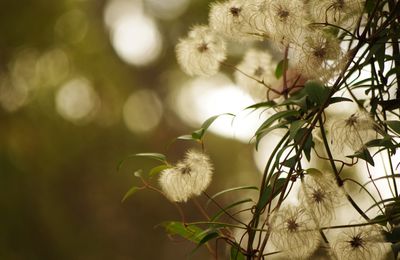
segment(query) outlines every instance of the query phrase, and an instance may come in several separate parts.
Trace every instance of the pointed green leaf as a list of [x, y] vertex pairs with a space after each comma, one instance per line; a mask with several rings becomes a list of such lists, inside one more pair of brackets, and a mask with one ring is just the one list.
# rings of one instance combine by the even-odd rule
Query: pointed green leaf
[[128, 156], [119, 162], [118, 166], [117, 167], [117, 171], [119, 171], [125, 161], [130, 158], [137, 157], [144, 157], [160, 161], [164, 163], [166, 163], [166, 156], [162, 154], [158, 153], [136, 153], [138, 154], [133, 154]]
[[299, 116], [299, 111], [295, 110], [287, 110], [285, 111], [281, 111], [271, 116], [266, 120], [264, 122], [257, 130], [256, 132], [256, 136], [258, 134], [272, 125], [276, 120], [284, 118]]
[[286, 160], [281, 163], [282, 165], [289, 168], [293, 168], [296, 165], [297, 161], [297, 157], [295, 156], [292, 157]]
[[202, 125], [201, 128], [205, 130], [207, 130], [215, 120], [221, 116], [227, 115], [232, 116], [234, 117], [235, 115], [231, 113], [226, 113], [218, 115], [208, 118]]
[[305, 94], [306, 92], [310, 101], [315, 103], [318, 105], [322, 105], [325, 101], [329, 95], [330, 91], [330, 89], [326, 87], [321, 83], [317, 81], [312, 80], [306, 82], [304, 88]]
[[134, 186], [130, 188], [126, 193], [121, 201], [122, 202], [123, 202], [128, 198], [138, 191], [139, 190], [142, 188]]
[[352, 102], [352, 100], [348, 98], [342, 97], [332, 97], [331, 99], [330, 97], [329, 104], [332, 104], [340, 102]]
[[239, 245], [235, 244], [231, 246], [230, 255], [230, 260], [245, 260], [246, 258], [244, 254], [243, 256], [243, 254], [239, 249]]
[[250, 109], [255, 109], [268, 107], [272, 107], [276, 105], [276, 102], [272, 101], [265, 101], [267, 102], [262, 102], [254, 104], [245, 108], [245, 110]]
[[174, 221], [167, 221], [169, 222], [165, 222], [161, 223], [161, 227], [162, 225], [168, 234], [172, 235], [176, 235], [180, 236], [197, 244], [199, 244], [206, 234], [202, 233], [205, 232], [200, 228], [194, 225], [189, 225], [185, 226], [183, 223]]
[[292, 138], [293, 139], [299, 130], [306, 122], [305, 120], [300, 120], [296, 121], [292, 122], [292, 123], [289, 129], [290, 134], [290, 138]]
[[240, 205], [246, 203], [254, 201], [251, 199], [245, 199], [233, 203], [225, 207], [219, 211], [211, 217], [210, 221], [215, 221], [220, 217], [227, 212], [227, 210], [232, 208], [238, 205]]
[[366, 161], [367, 162], [373, 166], [374, 166], [374, 161], [368, 149], [365, 148], [361, 150], [352, 155], [345, 157], [354, 158], [359, 158]]
[[276, 180], [272, 183], [273, 184], [268, 185], [262, 193], [261, 197], [256, 207], [257, 210], [259, 211], [263, 209], [267, 204], [269, 202], [280, 193], [283, 187], [286, 182], [286, 179], [284, 178], [280, 178]]
[[286, 71], [288, 67], [288, 59], [284, 59], [280, 61], [277, 66], [275, 70], [275, 77], [278, 79], [282, 77], [285, 69]]
[[227, 193], [235, 191], [246, 190], [258, 190], [258, 188], [254, 186], [238, 186], [240, 187], [236, 187], [223, 190], [215, 194], [207, 201], [206, 206], [208, 206], [209, 205], [211, 201], [220, 196]]
[[165, 165], [160, 165], [155, 167], [151, 169], [149, 173], [149, 177], [153, 177], [158, 174], [162, 171], [166, 169], [171, 168], [171, 166], [167, 165], [163, 164]]
[[[395, 132], [400, 135], [400, 121], [386, 121], [387, 125]], [[398, 101], [399, 102], [400, 104], [400, 101]]]

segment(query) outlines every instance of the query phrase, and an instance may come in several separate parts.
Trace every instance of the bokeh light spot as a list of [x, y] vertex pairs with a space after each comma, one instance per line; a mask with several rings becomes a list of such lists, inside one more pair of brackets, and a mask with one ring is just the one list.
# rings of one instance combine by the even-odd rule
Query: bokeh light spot
[[88, 23], [86, 15], [84, 12], [78, 9], [74, 9], [69, 11], [61, 16], [56, 23], [55, 30], [58, 36], [62, 39], [69, 43], [75, 44], [83, 40], [87, 33], [88, 29]]
[[213, 116], [225, 113], [232, 113], [236, 115], [235, 117], [229, 116], [222, 116], [215, 121], [210, 128], [210, 131], [228, 138], [233, 138], [245, 142], [249, 142], [260, 122], [260, 117], [259, 113], [251, 113], [250, 110], [243, 110], [254, 103], [250, 96], [239, 89], [229, 78], [222, 74], [219, 74], [215, 76], [207, 78], [198, 78], [190, 81], [171, 96], [170, 101], [176, 112], [184, 121], [194, 127], [199, 127], [204, 121]]
[[126, 101], [123, 108], [123, 118], [125, 123], [129, 130], [135, 133], [143, 133], [148, 132], [152, 130], [160, 123], [162, 116], [163, 109], [161, 101], [158, 97], [153, 91], [149, 90], [139, 90], [130, 95]]
[[37, 62], [36, 67], [38, 73], [41, 81], [42, 86], [55, 86], [57, 85], [67, 78], [70, 70], [70, 62], [68, 57], [66, 53], [61, 49], [53, 49], [48, 51], [41, 55]]
[[0, 75], [0, 103], [3, 109], [9, 112], [14, 112], [25, 105], [28, 99], [29, 89], [24, 82], [15, 78], [13, 79], [5, 75]]
[[93, 117], [95, 111], [99, 104], [99, 99], [91, 84], [87, 79], [83, 78], [77, 78], [69, 81], [61, 87], [58, 91], [56, 95], [56, 108], [59, 114], [66, 119], [75, 122], [86, 122]]
[[150, 18], [142, 14], [133, 16], [129, 15], [123, 16], [115, 22], [111, 32], [112, 43], [119, 57], [126, 62], [133, 65], [140, 66], [148, 65], [150, 63], [156, 60], [160, 55], [162, 48], [162, 40], [161, 35], [154, 21]]

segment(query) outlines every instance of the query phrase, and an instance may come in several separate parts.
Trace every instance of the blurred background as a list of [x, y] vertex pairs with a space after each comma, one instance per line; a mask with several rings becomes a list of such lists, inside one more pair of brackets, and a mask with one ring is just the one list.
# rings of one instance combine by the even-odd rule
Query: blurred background
[[[157, 164], [147, 159], [130, 158], [118, 172], [117, 164], [130, 154], [141, 152], [157, 152], [166, 154], [171, 163], [179, 160], [188, 148], [197, 146], [189, 142], [176, 142], [168, 146], [175, 137], [189, 133], [198, 128], [204, 120], [213, 115], [226, 112], [239, 113], [235, 120], [226, 116], [216, 121], [206, 139], [206, 148], [212, 159], [215, 167], [214, 181], [209, 189], [210, 194], [226, 188], [257, 183], [264, 159], [248, 143], [259, 119], [259, 115], [241, 111], [253, 102], [233, 84], [228, 72], [209, 78], [189, 78], [182, 73], [176, 64], [174, 47], [180, 37], [184, 37], [192, 24], [207, 23], [208, 3], [201, 0], [21, 0], [0, 2], [0, 259], [185, 259], [195, 245], [178, 239], [171, 240], [157, 224], [167, 220], [180, 220], [175, 207], [158, 194], [147, 190], [138, 192], [122, 204], [121, 199], [131, 186], [140, 184], [132, 173], [138, 169], [148, 170]], [[200, 214], [192, 204], [188, 202], [183, 207], [189, 221], [201, 219]], [[199, 249], [191, 259], [208, 259], [209, 255], [205, 249]]]

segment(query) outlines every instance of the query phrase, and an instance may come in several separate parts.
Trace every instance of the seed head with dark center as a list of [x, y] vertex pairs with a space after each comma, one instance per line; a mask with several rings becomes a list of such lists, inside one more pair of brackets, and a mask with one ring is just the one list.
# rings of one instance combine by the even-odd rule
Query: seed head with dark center
[[298, 231], [296, 230], [300, 227], [299, 226], [296, 221], [295, 219], [291, 218], [292, 219], [288, 219], [286, 222], [287, 224], [287, 228], [289, 232], [293, 232]]
[[204, 43], [202, 43], [197, 46], [197, 50], [201, 53], [202, 53], [206, 52], [209, 48], [208, 49], [208, 44], [203, 42]]
[[341, 10], [343, 9], [345, 5], [344, 0], [336, 0], [335, 3], [334, 2], [332, 6], [333, 8], [339, 10], [337, 9]]
[[314, 190], [312, 194], [312, 199], [313, 197], [314, 202], [318, 203], [318, 204], [323, 202], [326, 197], [326, 196], [325, 192], [321, 189], [317, 189], [315, 190]]
[[313, 52], [313, 55], [317, 58], [323, 60], [321, 59], [325, 59], [327, 52], [326, 47], [320, 46], [316, 48], [315, 48]]
[[278, 10], [277, 14], [281, 21], [283, 21], [287, 19], [290, 14], [288, 10], [281, 7]]
[[362, 239], [360, 234], [357, 234], [355, 237], [354, 235], [350, 241], [347, 241], [351, 244], [350, 245], [353, 249], [357, 249], [361, 247], [364, 247], [364, 240]]
[[187, 165], [185, 165], [185, 166], [181, 168], [181, 174], [185, 175], [188, 174], [190, 175], [191, 171], [191, 167]]
[[254, 76], [259, 77], [261, 77], [265, 72], [265, 70], [261, 67], [257, 67], [254, 71]]
[[348, 126], [352, 126], [356, 124], [358, 120], [358, 116], [354, 114], [352, 114], [349, 118], [345, 120], [345, 125]]
[[239, 16], [241, 12], [241, 8], [237, 7], [232, 7], [230, 8], [230, 12], [234, 17], [238, 17]]

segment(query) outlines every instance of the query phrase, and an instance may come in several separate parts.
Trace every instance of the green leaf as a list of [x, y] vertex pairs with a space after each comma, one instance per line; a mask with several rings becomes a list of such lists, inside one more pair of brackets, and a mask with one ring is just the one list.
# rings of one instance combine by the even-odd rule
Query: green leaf
[[[392, 232], [384, 232], [386, 240], [387, 241], [389, 242], [398, 244], [399, 248], [397, 249], [400, 249], [400, 244], [398, 243], [400, 240], [400, 227], [395, 227], [390, 231]], [[396, 257], [395, 259], [397, 259]]]
[[288, 168], [292, 168], [296, 165], [297, 159], [297, 157], [295, 156], [292, 157], [286, 160], [281, 163], [282, 165], [288, 167]]
[[374, 166], [374, 161], [368, 149], [365, 148], [361, 150], [352, 155], [345, 157], [352, 158], [359, 158], [366, 161], [367, 162], [373, 166]]
[[205, 121], [203, 123], [200, 129], [197, 130], [191, 133], [193, 134], [189, 135], [186, 135], [182, 136], [179, 138], [177, 139], [186, 140], [201, 140], [208, 129], [213, 123], [213, 122], [221, 116], [226, 115], [232, 116], [234, 117], [236, 115], [229, 113], [223, 113], [225, 114], [216, 115], [209, 118]]
[[121, 201], [122, 202], [123, 202], [128, 198], [134, 194], [139, 190], [142, 188], [134, 186], [130, 188], [126, 193]]
[[295, 110], [288, 110], [284, 111], [281, 111], [271, 116], [257, 129], [256, 134], [256, 135], [258, 134], [272, 125], [275, 121], [279, 119], [286, 118], [299, 115], [299, 111]]
[[211, 217], [210, 221], [216, 221], [220, 217], [227, 212], [227, 210], [232, 208], [238, 205], [244, 204], [245, 203], [252, 202], [252, 199], [245, 199], [233, 203], [227, 206], [220, 210], [215, 214]]
[[288, 59], [284, 59], [280, 61], [277, 66], [275, 70], [275, 77], [278, 79], [282, 77], [285, 69], [286, 71], [288, 67]]
[[185, 140], [194, 141], [198, 139], [194, 138], [192, 134], [190, 135], [183, 135], [176, 138], [178, 140]]
[[395, 132], [400, 135], [400, 121], [386, 121], [386, 124]]
[[[398, 259], [398, 255], [400, 251], [400, 242], [398, 242], [391, 245], [391, 246], [393, 253], [394, 258], [392, 259]], [[393, 242], [394, 241], [390, 241], [388, 238], [387, 240], [389, 241], [393, 243]], [[394, 242], [399, 241], [397, 240], [395, 241]]]
[[219, 236], [218, 232], [212, 231], [214, 232], [207, 233], [200, 241], [198, 246], [200, 246], [208, 242], [208, 241], [213, 239], [219, 237]]
[[299, 111], [295, 110], [284, 110], [286, 111], [281, 111], [271, 116], [267, 119], [264, 122], [257, 130], [255, 134], [256, 138], [256, 149], [258, 149], [258, 145], [261, 138], [274, 129], [282, 127], [288, 123], [286, 122], [282, 122], [278, 125], [274, 126], [270, 129], [268, 129], [274, 122], [280, 119], [288, 119], [291, 117], [299, 116]]
[[292, 123], [289, 130], [290, 134], [290, 138], [292, 138], [293, 139], [299, 130], [306, 122], [305, 120], [300, 120], [296, 121], [292, 122]]
[[398, 99], [394, 99], [392, 100], [381, 100], [377, 102], [377, 104], [381, 105], [383, 110], [391, 110], [389, 111], [400, 108], [400, 103]]
[[236, 244], [232, 245], [230, 252], [230, 260], [245, 260], [246, 258], [241, 252], [239, 249], [240, 246]]
[[201, 128], [200, 129], [193, 132], [192, 133], [191, 135], [193, 140], [201, 140], [204, 135], [206, 131], [205, 129]]
[[380, 224], [378, 225], [386, 226], [387, 222], [387, 219], [385, 215], [379, 215], [374, 218], [370, 220], [370, 222]]
[[245, 110], [250, 109], [257, 109], [267, 107], [272, 107], [276, 105], [276, 102], [272, 101], [265, 101], [267, 102], [262, 102], [254, 104], [245, 108]]
[[286, 178], [279, 178], [265, 188], [265, 189], [262, 193], [261, 197], [256, 207], [257, 210], [260, 211], [266, 206], [268, 202], [272, 201], [272, 199], [276, 197], [281, 191], [283, 187], [286, 182]]
[[305, 140], [303, 140], [308, 132], [308, 129], [306, 128], [302, 128], [297, 131], [295, 136], [294, 139], [297, 144], [300, 144], [301, 142], [305, 142], [304, 145], [303, 151], [308, 161], [310, 161], [311, 155], [311, 151], [314, 146], [314, 143], [312, 133], [308, 134], [307, 139]]
[[286, 128], [286, 125], [289, 123], [285, 121], [283, 121], [275, 125], [265, 129], [260, 132], [256, 134], [256, 144], [255, 142], [256, 149], [257, 151], [259, 143], [263, 137], [272, 131], [279, 128]]
[[158, 174], [162, 171], [166, 169], [171, 168], [171, 166], [167, 165], [163, 164], [165, 165], [160, 165], [155, 167], [150, 170], [149, 175], [151, 177], [153, 177]]
[[308, 95], [308, 99], [312, 102], [317, 104], [318, 105], [322, 105], [325, 101], [329, 95], [330, 91], [330, 89], [322, 85], [323, 84], [317, 81], [311, 80], [305, 83], [304, 89], [303, 91]]
[[371, 205], [367, 210], [364, 211], [367, 212], [374, 208], [375, 207], [381, 204], [384, 204], [388, 202], [399, 202], [399, 199], [394, 197], [392, 198], [384, 199]]
[[307, 160], [310, 161], [311, 159], [311, 154], [312, 148], [313, 148], [315, 144], [313, 140], [313, 135], [311, 134], [310, 133], [307, 137], [303, 150], [303, 151], [305, 155]]
[[201, 127], [201, 129], [207, 130], [212, 124], [215, 120], [221, 116], [226, 115], [233, 116], [233, 117], [236, 115], [229, 113], [226, 113], [218, 115], [208, 118], [206, 121], [205, 120]]
[[117, 167], [117, 171], [119, 171], [125, 161], [130, 158], [137, 157], [144, 157], [160, 161], [166, 164], [166, 156], [162, 154], [158, 153], [136, 153], [138, 154], [133, 154], [128, 156], [119, 162], [118, 166]]
[[133, 155], [139, 157], [144, 157], [156, 160], [163, 162], [166, 162], [166, 156], [162, 154], [158, 153], [140, 153]]
[[161, 223], [161, 227], [162, 225], [168, 234], [173, 235], [177, 235], [182, 237], [197, 244], [201, 243], [200, 242], [206, 235], [202, 229], [194, 225], [189, 225], [185, 226], [183, 223], [174, 221], [169, 221]]
[[390, 203], [385, 205], [385, 214], [388, 221], [391, 225], [396, 225], [400, 224], [400, 205], [399, 201], [394, 201], [396, 202]]
[[206, 206], [208, 206], [209, 205], [211, 201], [220, 196], [227, 193], [235, 191], [246, 190], [258, 190], [258, 188], [254, 186], [238, 186], [240, 187], [236, 187], [223, 190], [215, 194], [207, 201]]
[[321, 171], [315, 168], [310, 168], [305, 170], [307, 174], [312, 175], [318, 177], [322, 176], [324, 174]]
[[303, 111], [307, 111], [308, 107], [307, 102], [307, 97], [302, 91], [298, 91], [301, 93], [298, 93], [290, 97], [278, 105], [283, 106], [292, 105], [296, 105], [302, 109]]
[[367, 13], [371, 13], [373, 10], [376, 4], [377, 0], [366, 0], [365, 5], [365, 10]]
[[340, 102], [354, 102], [351, 99], [343, 97], [332, 97], [331, 99], [330, 97], [329, 104], [332, 104]]

